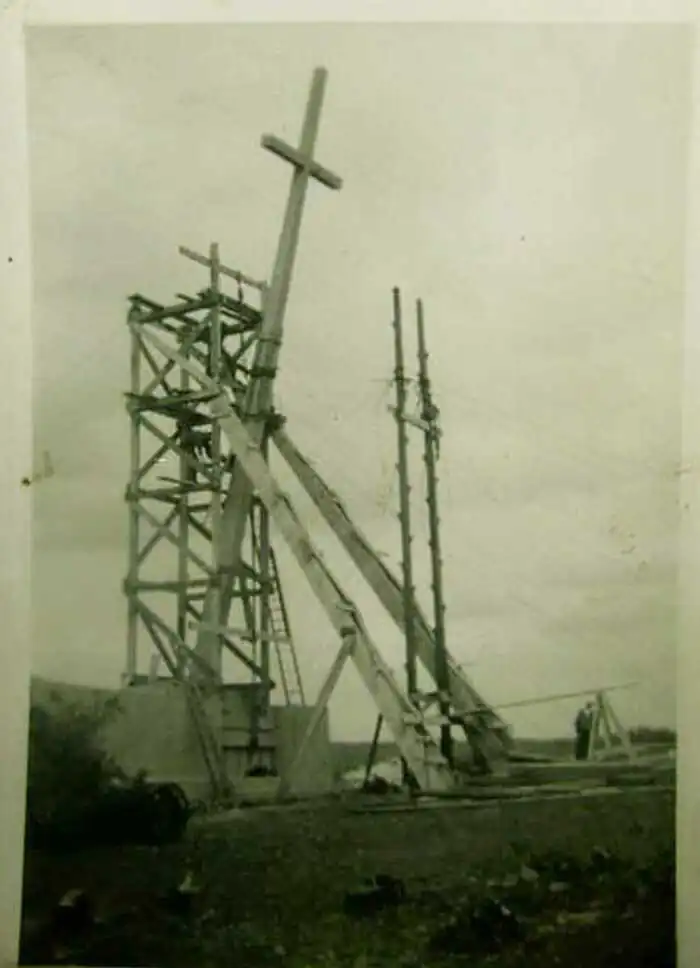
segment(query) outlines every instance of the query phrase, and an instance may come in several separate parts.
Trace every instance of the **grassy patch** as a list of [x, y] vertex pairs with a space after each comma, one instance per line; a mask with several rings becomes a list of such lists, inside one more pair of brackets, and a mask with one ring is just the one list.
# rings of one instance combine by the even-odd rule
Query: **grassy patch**
[[[26, 865], [23, 964], [69, 961], [73, 964], [188, 966], [273, 965], [309, 968], [334, 965], [442, 968], [449, 964], [579, 968], [580, 964], [642, 966], [642, 954], [658, 968], [673, 964], [672, 850], [674, 839], [674, 798], [668, 792], [630, 791], [615, 797], [495, 804], [474, 810], [456, 808], [380, 814], [353, 814], [336, 805], [278, 810], [245, 811], [225, 825], [194, 830], [185, 843], [165, 848], [121, 848], [54, 857], [29, 851]], [[91, 899], [97, 921], [57, 947], [46, 924], [57, 899], [69, 888], [82, 888]], [[380, 872], [401, 880], [407, 894], [403, 902], [353, 917], [344, 912], [346, 895]], [[522, 927], [522, 937], [514, 937], [486, 911], [487, 932], [494, 934], [493, 944], [476, 942], [470, 918], [488, 898], [511, 905]], [[198, 889], [189, 904], [174, 905], [173, 890], [189, 871]], [[605, 851], [604, 876], [583, 868], [594, 846]], [[535, 886], [516, 885], [519, 870], [543, 865]], [[441, 950], [439, 932], [448, 932], [447, 946], [464, 950]], [[634, 886], [646, 878], [649, 888], [639, 893]]]

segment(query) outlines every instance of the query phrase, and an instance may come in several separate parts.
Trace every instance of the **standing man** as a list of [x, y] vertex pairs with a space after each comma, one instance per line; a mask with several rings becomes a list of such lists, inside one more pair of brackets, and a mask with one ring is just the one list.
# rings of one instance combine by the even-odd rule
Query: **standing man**
[[594, 714], [594, 703], [589, 701], [584, 707], [579, 710], [575, 720], [575, 728], [576, 738], [574, 751], [576, 760], [585, 760], [588, 758], [591, 733], [593, 724]]

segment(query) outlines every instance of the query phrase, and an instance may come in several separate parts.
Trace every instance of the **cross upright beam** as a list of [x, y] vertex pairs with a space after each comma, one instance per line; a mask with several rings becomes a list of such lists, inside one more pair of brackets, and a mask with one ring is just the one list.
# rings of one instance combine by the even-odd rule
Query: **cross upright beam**
[[331, 189], [338, 190], [342, 187], [342, 180], [315, 161], [313, 154], [317, 138], [328, 72], [322, 67], [314, 71], [298, 150], [272, 135], [263, 135], [261, 145], [294, 166], [289, 195], [269, 290], [266, 296], [259, 342], [260, 354], [260, 372], [254, 372], [250, 385], [247, 415], [256, 416], [270, 405], [274, 378], [287, 303], [297, 251], [303, 211], [309, 179], [313, 178]]
[[[311, 178], [335, 190], [342, 186], [341, 179], [319, 164], [314, 157], [327, 76], [325, 68], [317, 68], [313, 74], [299, 146], [294, 148], [272, 135], [263, 135], [262, 146], [293, 165], [291, 184], [270, 283], [263, 296], [263, 316], [254, 355], [242, 413], [251, 441], [261, 447], [265, 434], [266, 419], [271, 410], [273, 389], [282, 337], [284, 319], [295, 262], [308, 183]], [[248, 521], [252, 497], [252, 486], [237, 463], [233, 472], [221, 520], [219, 571], [206, 595], [203, 612], [203, 622], [198, 635], [196, 652], [214, 667], [220, 667], [220, 647], [218, 635], [211, 627], [226, 626], [236, 578], [240, 569], [241, 549]]]

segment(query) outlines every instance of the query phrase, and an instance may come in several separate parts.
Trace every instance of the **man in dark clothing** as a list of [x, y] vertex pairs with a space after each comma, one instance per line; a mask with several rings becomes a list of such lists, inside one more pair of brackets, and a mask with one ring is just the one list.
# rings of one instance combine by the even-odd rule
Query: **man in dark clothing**
[[576, 717], [575, 724], [576, 739], [575, 742], [575, 760], [584, 760], [588, 758], [591, 733], [594, 715], [594, 703], [588, 702], [578, 713]]

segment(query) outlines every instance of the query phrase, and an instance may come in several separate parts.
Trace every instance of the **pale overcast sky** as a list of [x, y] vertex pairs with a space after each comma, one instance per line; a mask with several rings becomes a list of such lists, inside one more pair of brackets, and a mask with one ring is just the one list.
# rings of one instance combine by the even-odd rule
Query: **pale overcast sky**
[[[391, 287], [401, 285], [407, 309], [418, 295], [425, 301], [433, 384], [445, 429], [440, 469], [449, 645], [486, 697], [495, 703], [635, 679], [644, 685], [619, 697], [619, 710], [629, 722], [673, 722], [674, 710], [681, 339], [686, 155], [689, 137], [691, 32], [682, 27], [556, 27], [443, 25], [331, 25], [33, 29], [27, 38], [35, 287], [35, 450], [50, 449], [57, 474], [34, 489], [34, 670], [47, 677], [114, 686], [124, 664], [126, 535], [123, 495], [128, 473], [126, 296], [136, 291], [164, 300], [207, 283], [199, 270], [176, 254], [180, 244], [202, 249], [218, 240], [223, 260], [256, 277], [269, 277], [290, 175], [286, 165], [259, 146], [263, 131], [296, 141], [313, 67], [330, 69], [317, 157], [346, 180], [340, 194], [311, 186], [288, 313], [277, 399], [294, 438], [343, 497], [357, 521], [392, 562], [398, 561], [394, 427], [387, 409], [392, 362]], [[299, 575], [288, 567], [287, 591], [308, 691], [313, 695], [333, 657], [334, 635]], [[302, 500], [299, 505], [393, 667], [401, 666], [401, 639]], [[347, 671], [331, 705], [334, 734], [361, 739], [372, 732], [373, 708], [357, 675]], [[559, 733], [570, 728], [570, 702], [513, 712], [510, 719], [521, 734]], [[427, 556], [415, 542], [423, 604], [429, 607]], [[426, 532], [420, 500], [414, 514], [419, 538]]]

